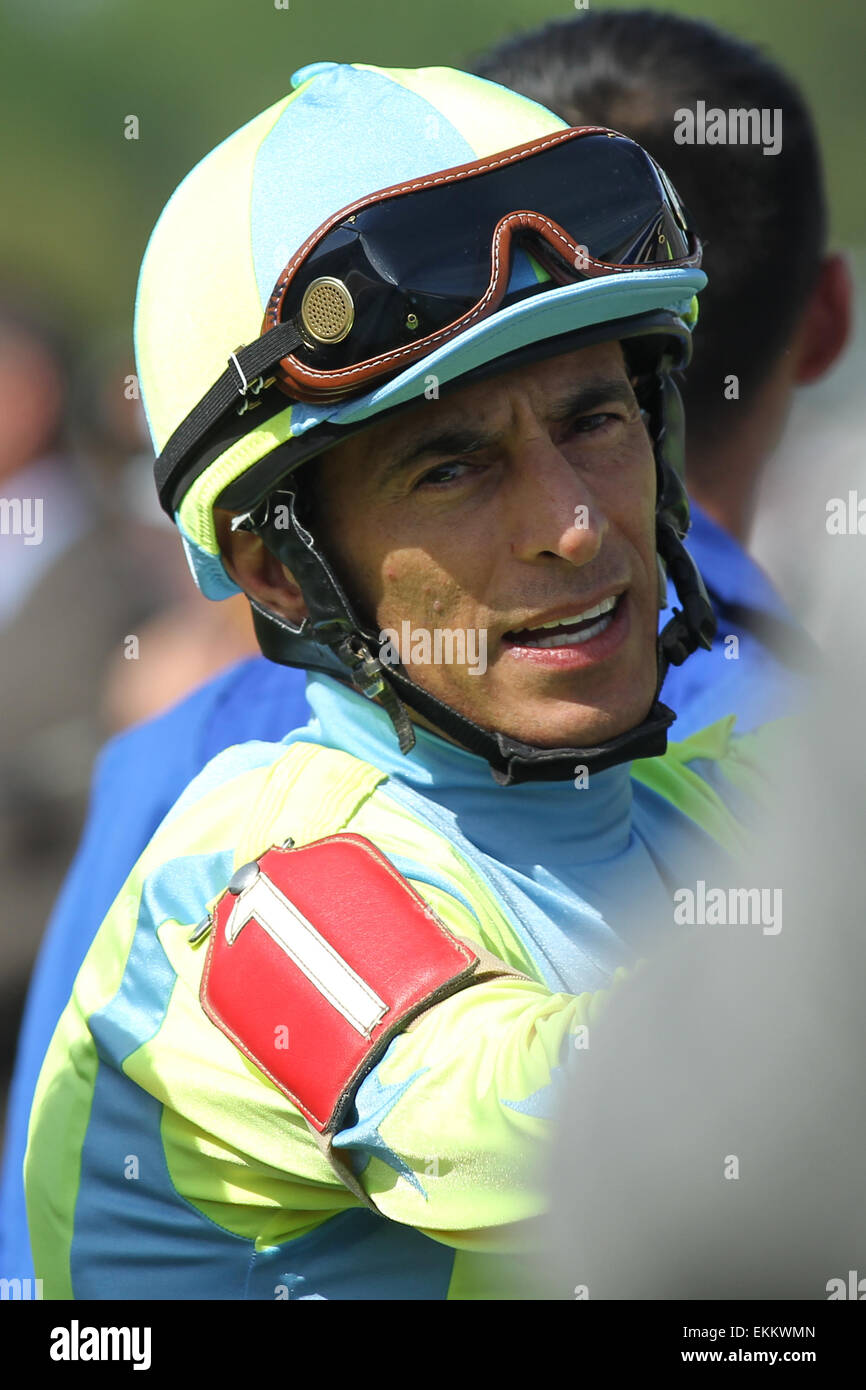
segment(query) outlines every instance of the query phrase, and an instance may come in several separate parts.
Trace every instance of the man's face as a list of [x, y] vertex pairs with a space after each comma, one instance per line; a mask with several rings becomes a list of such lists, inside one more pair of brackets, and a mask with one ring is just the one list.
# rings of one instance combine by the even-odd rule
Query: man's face
[[645, 718], [655, 693], [658, 596], [655, 539], [655, 475], [653, 453], [618, 343], [611, 342], [538, 363], [429, 401], [334, 448], [316, 464], [317, 532], [360, 615], [377, 629], [396, 632], [404, 665], [414, 681], [480, 725], [539, 746], [589, 746], [625, 731]]

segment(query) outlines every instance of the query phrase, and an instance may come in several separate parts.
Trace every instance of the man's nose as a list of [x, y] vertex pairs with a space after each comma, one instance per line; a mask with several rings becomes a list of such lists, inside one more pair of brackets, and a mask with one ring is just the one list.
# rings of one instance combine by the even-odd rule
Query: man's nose
[[564, 456], [544, 426], [539, 426], [514, 449], [510, 471], [509, 518], [512, 553], [519, 558], [532, 561], [543, 555], [555, 555], [579, 566], [590, 562], [599, 554], [609, 522], [579, 465]]

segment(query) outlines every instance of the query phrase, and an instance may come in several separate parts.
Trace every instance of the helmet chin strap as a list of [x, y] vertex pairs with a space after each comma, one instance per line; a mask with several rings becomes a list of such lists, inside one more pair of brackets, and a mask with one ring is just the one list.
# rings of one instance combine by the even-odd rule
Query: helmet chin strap
[[235, 526], [257, 532], [268, 548], [292, 573], [304, 596], [310, 616], [297, 627], [251, 599], [256, 633], [265, 656], [280, 663], [322, 671], [352, 683], [361, 693], [380, 702], [391, 719], [404, 754], [414, 746], [415, 736], [406, 705], [458, 744], [489, 762], [494, 780], [504, 786], [533, 781], [572, 780], [578, 767], [591, 775], [618, 764], [662, 754], [667, 747], [667, 730], [677, 716], [657, 698], [669, 666], [681, 664], [700, 644], [709, 650], [717, 623], [698, 569], [682, 542], [688, 528], [688, 503], [681, 475], [683, 425], [680, 395], [663, 359], [655, 373], [648, 426], [654, 444], [657, 478], [656, 536], [658, 554], [681, 602], [657, 639], [657, 679], [650, 709], [639, 725], [595, 746], [554, 748], [531, 746], [503, 733], [484, 729], [411, 680], [403, 665], [381, 662], [378, 635], [359, 621], [333, 569], [298, 514], [295, 491], [274, 491], [258, 509], [236, 520]]

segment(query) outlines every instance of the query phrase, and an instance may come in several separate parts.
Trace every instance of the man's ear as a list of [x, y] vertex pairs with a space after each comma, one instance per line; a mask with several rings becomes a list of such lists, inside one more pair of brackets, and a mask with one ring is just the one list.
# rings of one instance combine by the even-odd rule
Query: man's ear
[[839, 358], [851, 336], [853, 313], [853, 283], [848, 263], [842, 255], [834, 254], [824, 258], [815, 287], [809, 300], [798, 330], [795, 347], [796, 363], [793, 380], [798, 385], [810, 384], [821, 378]]
[[297, 625], [309, 614], [300, 589], [290, 572], [267, 548], [259, 536], [246, 530], [231, 530], [231, 522], [236, 513], [214, 508], [214, 518], [217, 536], [225, 565], [232, 578], [248, 596]]

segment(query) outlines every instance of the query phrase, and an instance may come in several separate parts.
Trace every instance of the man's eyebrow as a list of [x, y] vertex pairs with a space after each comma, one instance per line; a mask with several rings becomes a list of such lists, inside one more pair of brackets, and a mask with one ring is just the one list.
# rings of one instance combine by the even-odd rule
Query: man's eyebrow
[[548, 409], [548, 419], [560, 421], [589, 412], [598, 406], [614, 402], [634, 407], [635, 397], [632, 386], [626, 378], [619, 377], [610, 379], [595, 379], [566, 394]]
[[[431, 423], [430, 432], [415, 438], [384, 465], [379, 477], [379, 484], [386, 484], [406, 468], [428, 457], [456, 456], [467, 455], [496, 445], [501, 440], [503, 431], [486, 432], [467, 426], [452, 425], [437, 430]], [[548, 419], [557, 422], [589, 412], [598, 406], [613, 402], [634, 406], [635, 399], [632, 387], [626, 378], [593, 379], [570, 391], [550, 406], [546, 413]]]
[[428, 457], [447, 455], [462, 455], [478, 452], [495, 444], [501, 437], [501, 432], [482, 432], [477, 429], [455, 425], [437, 430], [433, 430], [427, 435], [415, 438], [386, 464], [381, 472], [379, 482], [386, 483], [410, 466]]

